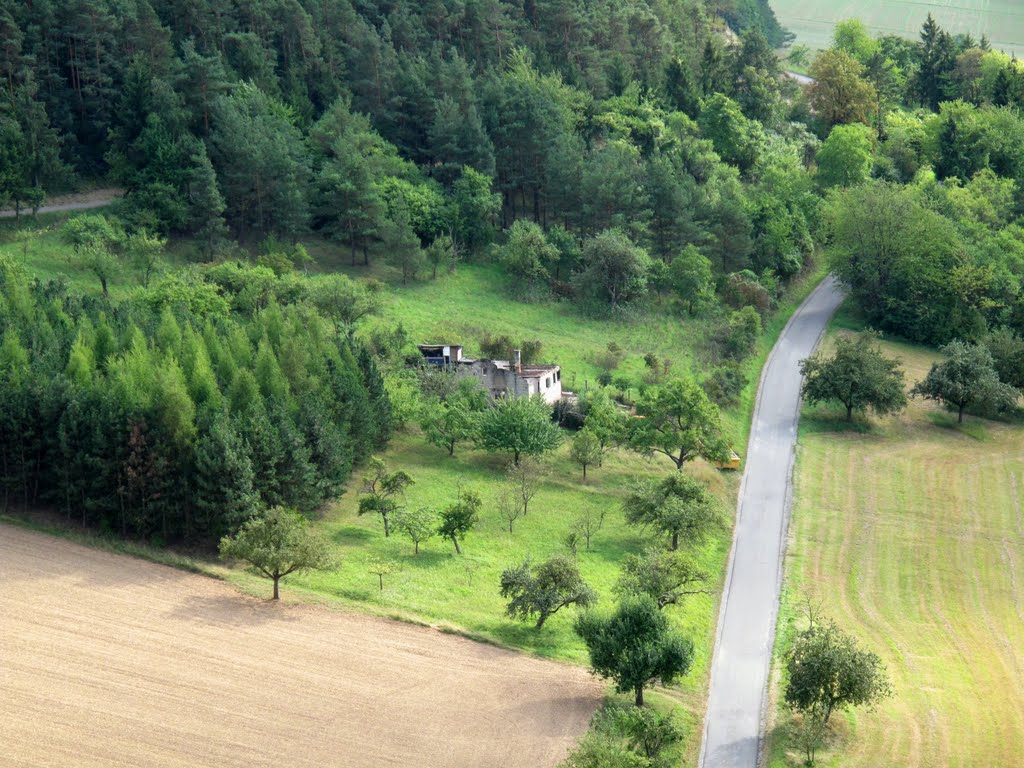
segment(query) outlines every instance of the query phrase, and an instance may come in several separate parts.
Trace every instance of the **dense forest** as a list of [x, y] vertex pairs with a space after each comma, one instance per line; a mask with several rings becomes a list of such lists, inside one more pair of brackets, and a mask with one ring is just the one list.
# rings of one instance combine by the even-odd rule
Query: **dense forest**
[[[395, 0], [73, 0], [0, 1], [0, 197], [5, 205], [34, 210], [48, 194], [104, 178], [126, 189], [115, 219], [94, 218], [63, 233], [68, 248], [102, 283], [103, 297], [77, 295], [63, 283], [34, 281], [12, 262], [0, 263], [0, 378], [3, 398], [0, 478], [5, 499], [77, 510], [85, 522], [145, 535], [211, 540], [237, 526], [253, 502], [313, 508], [341, 488], [352, 465], [386, 442], [392, 417], [376, 351], [351, 332], [363, 297], [350, 283], [320, 290], [281, 276], [303, 259], [302, 237], [326, 238], [356, 265], [385, 260], [406, 282], [465, 261], [498, 261], [518, 299], [563, 301], [600, 316], [627, 318], [654, 295], [680, 313], [722, 317], [721, 356], [749, 342], [787, 284], [824, 251], [875, 327], [919, 341], [982, 340], [995, 330], [1011, 348], [1024, 328], [1021, 298], [1024, 65], [967, 35], [951, 36], [928, 18], [919, 41], [869, 36], [856, 21], [839, 25], [833, 47], [817, 55], [807, 91], [782, 77], [774, 47], [786, 40], [767, 3], [690, 0]], [[102, 267], [109, 259], [146, 263], [147, 243], [185, 242], [202, 266], [160, 279], [128, 300], [110, 300]], [[728, 371], [708, 391], [743, 387]], [[232, 476], [235, 489], [203, 485], [212, 476]], [[258, 252], [260, 266], [239, 264]], [[740, 35], [724, 36], [723, 19]]]

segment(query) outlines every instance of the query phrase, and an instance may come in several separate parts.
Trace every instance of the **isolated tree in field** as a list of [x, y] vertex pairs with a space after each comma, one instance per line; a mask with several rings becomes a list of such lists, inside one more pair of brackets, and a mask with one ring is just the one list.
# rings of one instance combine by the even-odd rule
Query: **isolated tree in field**
[[506, 482], [500, 488], [497, 499], [497, 507], [502, 517], [507, 521], [509, 533], [513, 533], [513, 525], [516, 520], [525, 515], [525, 504], [518, 488], [511, 482]]
[[378, 577], [378, 581], [379, 591], [383, 591], [383, 580], [385, 576], [389, 575], [395, 571], [395, 564], [391, 561], [378, 558], [373, 558], [368, 561], [366, 568], [367, 572]]
[[109, 281], [119, 273], [122, 265], [118, 254], [125, 240], [125, 235], [120, 225], [101, 215], [83, 215], [68, 220], [61, 229], [61, 239], [73, 248], [72, 262], [77, 268], [92, 274], [99, 280], [104, 297], [109, 295], [108, 287]]
[[219, 549], [221, 558], [232, 560], [241, 560], [249, 563], [253, 571], [260, 575], [273, 580], [273, 600], [279, 600], [279, 579], [300, 570], [326, 570], [333, 567], [334, 562], [328, 541], [318, 533], [310, 529], [306, 520], [296, 512], [280, 507], [273, 507], [260, 516], [248, 520], [235, 535], [221, 539]]
[[414, 554], [418, 554], [420, 544], [434, 535], [437, 531], [438, 523], [437, 514], [429, 508], [421, 507], [417, 508], [406, 508], [398, 510], [395, 514], [393, 524], [394, 529], [406, 535], [414, 544]]
[[530, 503], [539, 490], [544, 479], [547, 475], [548, 471], [547, 467], [534, 457], [525, 457], [518, 464], [509, 463], [506, 468], [506, 482], [518, 497], [521, 503], [523, 517], [527, 515]]
[[626, 439], [628, 417], [625, 411], [617, 406], [608, 395], [607, 391], [603, 388], [593, 390], [581, 398], [581, 408], [585, 416], [584, 427], [596, 437], [601, 449], [601, 455], [597, 463], [601, 466], [604, 456], [611, 447], [618, 445]]
[[514, 464], [519, 465], [522, 455], [539, 455], [557, 448], [561, 441], [561, 432], [551, 419], [551, 408], [539, 394], [528, 398], [502, 397], [481, 415], [477, 440], [480, 447], [490, 451], [507, 451], [513, 454]]
[[690, 377], [674, 379], [662, 386], [649, 389], [637, 402], [636, 409], [639, 417], [630, 426], [629, 444], [632, 449], [648, 455], [660, 453], [668, 457], [679, 471], [689, 461], [701, 456], [710, 460], [721, 460], [727, 457], [728, 448], [722, 434], [719, 410], [709, 399], [705, 391]]
[[376, 456], [370, 459], [369, 471], [363, 478], [363, 494], [358, 501], [358, 515], [371, 513], [380, 515], [383, 521], [386, 539], [390, 534], [390, 516], [399, 509], [405, 490], [415, 482], [406, 472], [399, 470], [392, 473], [388, 471], [386, 463]]
[[697, 566], [693, 559], [677, 551], [666, 551], [652, 548], [639, 555], [628, 555], [623, 561], [622, 568], [615, 592], [621, 595], [645, 595], [654, 599], [659, 608], [677, 604], [687, 595], [708, 593], [709, 574]]
[[605, 515], [605, 510], [598, 511], [593, 509], [588, 509], [574, 520], [572, 529], [581, 537], [584, 539], [586, 550], [590, 550], [592, 538], [600, 531], [603, 526]]
[[864, 411], [869, 408], [879, 416], [900, 412], [907, 405], [907, 398], [904, 389], [904, 375], [897, 360], [884, 357], [877, 343], [877, 335], [870, 333], [863, 333], [854, 338], [837, 337], [834, 355], [827, 357], [819, 352], [800, 362], [800, 369], [803, 377], [802, 392], [804, 399], [811, 404], [836, 401], [845, 405], [847, 421], [852, 421], [854, 411]]
[[700, 543], [714, 530], [723, 525], [722, 516], [717, 502], [704, 484], [681, 473], [674, 473], [657, 484], [645, 483], [628, 495], [624, 503], [625, 516], [628, 523], [653, 529], [671, 537], [671, 550], [677, 550], [680, 537], [687, 543]]
[[593, 432], [585, 428], [575, 434], [571, 444], [570, 455], [574, 462], [581, 466], [584, 481], [587, 476], [587, 467], [596, 464], [600, 464], [603, 452], [600, 442]]
[[443, 509], [440, 513], [440, 520], [437, 530], [438, 534], [451, 540], [458, 555], [462, 553], [459, 543], [478, 521], [480, 508], [482, 504], [480, 496], [476, 492], [460, 489], [456, 502]]
[[940, 349], [948, 358], [940, 363], [933, 364], [926, 378], [915, 385], [911, 391], [912, 395], [941, 402], [958, 411], [958, 422], [962, 423], [965, 409], [971, 405], [996, 411], [1012, 407], [1020, 394], [1012, 387], [1000, 381], [991, 353], [984, 346], [953, 341]]
[[437, 279], [438, 268], [443, 267], [449, 268], [448, 272], [453, 271], [458, 258], [456, 246], [451, 236], [447, 235], [440, 235], [426, 248], [426, 261], [431, 265], [431, 280]]
[[421, 423], [423, 429], [428, 441], [432, 444], [446, 449], [449, 456], [453, 456], [457, 445], [461, 442], [470, 441], [477, 435], [480, 416], [487, 408], [487, 394], [476, 384], [476, 391], [460, 382], [459, 388], [443, 400], [429, 407]]
[[332, 320], [340, 328], [352, 331], [357, 323], [365, 317], [378, 314], [382, 305], [382, 297], [374, 282], [369, 284], [354, 280], [342, 274], [321, 275], [318, 280], [308, 287], [310, 302], [326, 317]]
[[583, 614], [576, 619], [575, 630], [587, 645], [592, 668], [599, 675], [613, 680], [619, 692], [634, 691], [636, 706], [644, 706], [643, 692], [646, 687], [659, 678], [664, 685], [669, 685], [689, 670], [693, 657], [693, 643], [670, 627], [668, 620], [652, 598], [645, 596], [629, 596], [623, 600], [612, 615], [604, 616], [592, 611]]
[[527, 620], [537, 616], [536, 629], [542, 628], [547, 619], [564, 607], [574, 604], [584, 608], [596, 602], [596, 595], [582, 578], [574, 561], [567, 557], [555, 556], [534, 567], [528, 558], [518, 567], [504, 569], [501, 578], [501, 597], [510, 599], [505, 611], [509, 617]]
[[798, 636], [786, 658], [788, 681], [785, 693], [785, 702], [796, 711], [818, 717], [826, 725], [833, 712], [853, 706], [872, 706], [893, 693], [882, 660], [874, 653], [861, 649], [853, 638], [829, 621], [821, 624], [813, 624]]

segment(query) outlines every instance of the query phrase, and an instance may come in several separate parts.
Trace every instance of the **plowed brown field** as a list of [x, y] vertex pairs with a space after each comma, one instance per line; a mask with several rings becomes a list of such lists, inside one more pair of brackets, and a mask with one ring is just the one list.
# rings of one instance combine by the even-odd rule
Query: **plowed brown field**
[[0, 764], [12, 766], [346, 766], [550, 766], [560, 761], [586, 728], [604, 689], [582, 669], [545, 662], [427, 629], [311, 606], [275, 604], [244, 597], [218, 581], [0, 524]]

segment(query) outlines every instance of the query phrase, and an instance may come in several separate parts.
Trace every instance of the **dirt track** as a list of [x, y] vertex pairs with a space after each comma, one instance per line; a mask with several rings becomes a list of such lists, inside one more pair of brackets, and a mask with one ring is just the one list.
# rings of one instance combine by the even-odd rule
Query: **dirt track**
[[221, 582], [0, 524], [0, 761], [5, 766], [346, 766], [553, 766], [585, 729], [604, 689], [583, 670], [537, 660], [426, 629], [312, 606], [278, 605], [243, 597]]

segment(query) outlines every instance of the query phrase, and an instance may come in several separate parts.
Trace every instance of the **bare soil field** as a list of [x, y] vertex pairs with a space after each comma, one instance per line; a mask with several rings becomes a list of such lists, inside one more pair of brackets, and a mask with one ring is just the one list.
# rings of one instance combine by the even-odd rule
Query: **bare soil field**
[[226, 583], [94, 549], [19, 528], [0, 524], [0, 686], [4, 710], [0, 722], [0, 761], [6, 766], [347, 766], [550, 766], [560, 761], [585, 730], [604, 688], [581, 668], [537, 660], [428, 629], [313, 606], [278, 604], [242, 597]]

